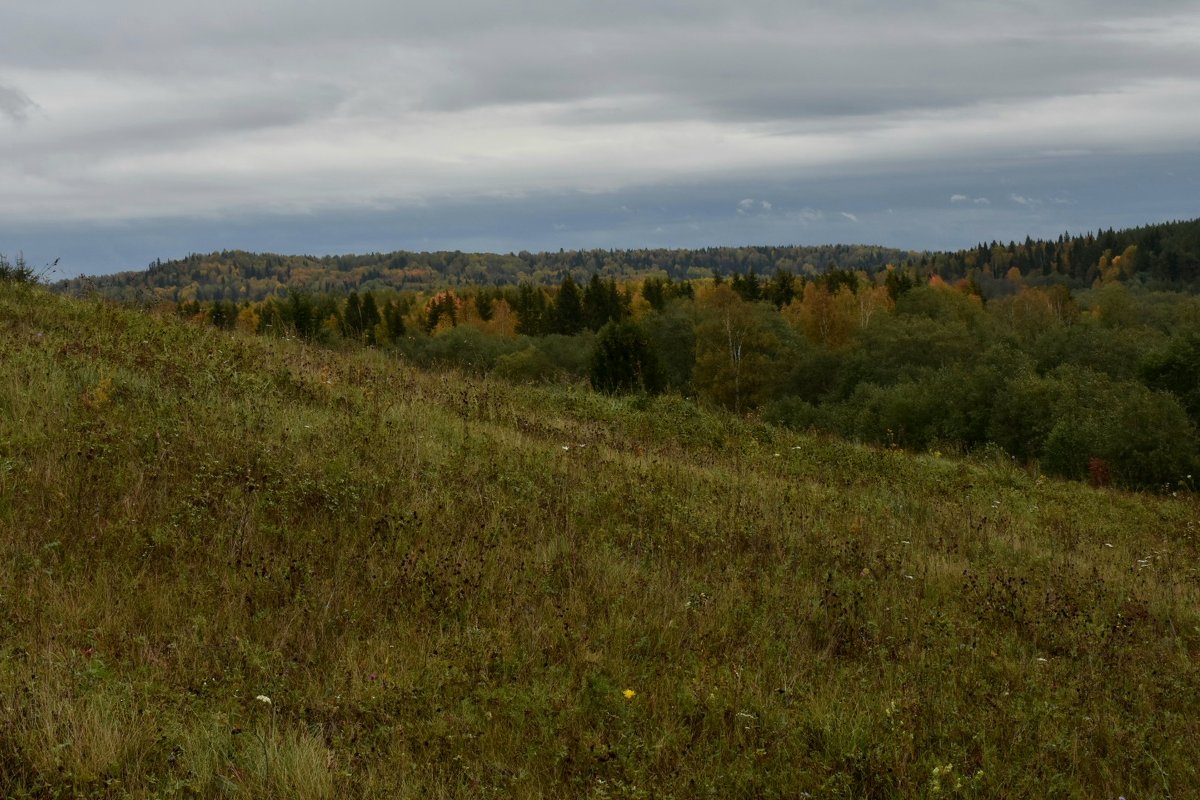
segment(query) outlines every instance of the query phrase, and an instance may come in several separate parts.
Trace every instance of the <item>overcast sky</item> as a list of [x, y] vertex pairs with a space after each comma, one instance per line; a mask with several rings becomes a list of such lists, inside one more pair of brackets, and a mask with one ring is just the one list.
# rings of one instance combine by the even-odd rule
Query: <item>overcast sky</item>
[[41, 263], [62, 257], [58, 277], [144, 267], [150, 260], [229, 248], [312, 254], [402, 249], [529, 250], [568, 248], [856, 242], [935, 249], [1200, 216], [1200, 2], [968, 1], [643, 0], [441, 0], [206, 0], [36, 0], [0, 9], [0, 252]]

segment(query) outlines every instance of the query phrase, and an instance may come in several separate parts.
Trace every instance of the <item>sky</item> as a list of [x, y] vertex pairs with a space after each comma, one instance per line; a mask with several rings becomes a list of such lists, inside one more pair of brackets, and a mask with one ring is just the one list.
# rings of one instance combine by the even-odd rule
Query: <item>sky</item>
[[407, 250], [497, 251], [775, 244], [867, 243], [915, 249], [937, 249], [1200, 217], [1200, 2], [855, 0], [833, 3], [804, 0], [509, 0], [336, 0], [37, 0], [0, 9], [0, 252], [39, 265], [60, 259], [52, 278], [144, 268], [152, 261], [224, 249], [320, 254]]

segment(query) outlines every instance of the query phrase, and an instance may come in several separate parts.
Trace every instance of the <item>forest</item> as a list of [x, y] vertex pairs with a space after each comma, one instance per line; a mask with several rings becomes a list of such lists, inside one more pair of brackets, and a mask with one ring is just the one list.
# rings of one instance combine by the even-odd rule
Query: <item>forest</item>
[[959, 453], [994, 447], [1033, 469], [1094, 483], [1166, 490], [1189, 483], [1200, 468], [1200, 298], [1200, 219], [1046, 240], [987, 244], [952, 253], [914, 253], [868, 246], [766, 247], [499, 254], [405, 253], [312, 257], [226, 251], [151, 265], [146, 271], [60, 282], [55, 289], [174, 309], [180, 316], [222, 328], [341, 346], [357, 344], [384, 349], [421, 366], [448, 367], [525, 383], [578, 382], [607, 392], [668, 393], [792, 427], [888, 447]]
[[1156, 289], [1196, 291], [1200, 286], [1200, 220], [1151, 225], [1122, 231], [1104, 230], [1073, 236], [1066, 232], [1056, 239], [982, 243], [976, 247], [956, 252], [913, 252], [871, 245], [776, 246], [570, 251], [507, 254], [450, 252], [405, 252], [320, 256], [265, 254], [228, 250], [167, 261], [156, 259], [146, 269], [59, 281], [55, 289], [73, 295], [94, 295], [146, 305], [162, 302], [260, 301], [296, 290], [320, 294], [384, 289], [422, 291], [473, 285], [514, 286], [521, 284], [556, 285], [567, 276], [584, 283], [593, 275], [624, 281], [656, 276], [678, 281], [750, 273], [766, 278], [780, 271], [813, 278], [834, 271], [861, 271], [873, 276], [891, 266], [926, 279], [936, 276], [949, 282], [971, 280], [985, 298], [1011, 290], [1007, 280], [1015, 273], [1032, 285], [1063, 283], [1074, 289], [1090, 287], [1097, 279], [1117, 277]]
[[352, 291], [346, 296], [297, 292], [255, 303], [185, 301], [175, 307], [183, 317], [221, 327], [341, 346], [360, 344], [384, 349], [418, 365], [486, 374], [521, 383], [578, 382], [606, 392], [667, 393], [763, 418], [786, 427], [823, 432], [886, 447], [946, 453], [993, 448], [1049, 474], [1105, 484], [1171, 490], [1190, 483], [1198, 468], [1197, 425], [1200, 421], [1200, 297], [1186, 292], [1157, 291], [1121, 279], [1124, 262], [1137, 258], [1129, 249], [1102, 268], [1092, 288], [1073, 291], [1065, 283], [1033, 285], [1012, 268], [985, 299], [976, 280], [964, 278], [955, 283], [892, 266], [875, 273], [836, 270], [806, 278], [779, 269], [768, 281], [751, 272], [691, 281], [656, 277], [620, 282], [595, 275], [583, 286], [567, 275], [558, 286], [458, 287], [432, 292]]
[[384, 289], [424, 291], [453, 286], [474, 285], [514, 286], [523, 283], [552, 286], [568, 275], [585, 282], [591, 275], [623, 280], [655, 274], [680, 280], [739, 272], [772, 273], [777, 270], [813, 274], [840, 268], [872, 272], [919, 255], [889, 248], [859, 245], [831, 245], [814, 247], [722, 247], [693, 250], [654, 249], [569, 251], [509, 254], [449, 252], [403, 252], [315, 257], [224, 251], [169, 261], [156, 260], [143, 270], [61, 281], [56, 288], [72, 295], [89, 294], [142, 304], [222, 300], [240, 302], [285, 296], [290, 290], [345, 294], [349, 292]]

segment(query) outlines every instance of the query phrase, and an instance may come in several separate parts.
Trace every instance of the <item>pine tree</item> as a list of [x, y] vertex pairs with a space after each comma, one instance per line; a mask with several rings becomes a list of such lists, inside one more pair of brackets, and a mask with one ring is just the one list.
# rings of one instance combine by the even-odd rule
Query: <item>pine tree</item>
[[627, 305], [623, 300], [614, 280], [603, 281], [595, 273], [583, 295], [583, 316], [586, 326], [592, 330], [598, 330], [610, 321], [619, 320], [627, 315]]
[[382, 315], [389, 340], [394, 341], [402, 338], [406, 333], [403, 317], [403, 311], [397, 304], [390, 300], [385, 304]]
[[344, 323], [345, 333], [349, 338], [360, 339], [363, 331], [363, 323], [362, 308], [360, 298], [356, 291], [352, 291], [347, 298], [342, 316]]
[[367, 291], [363, 296], [361, 308], [361, 320], [363, 336], [369, 344], [377, 344], [376, 337], [376, 327], [382, 321], [374, 298], [371, 292]]
[[568, 274], [563, 280], [555, 299], [553, 311], [553, 332], [565, 335], [575, 335], [584, 329], [584, 307], [578, 286]]
[[514, 310], [517, 316], [516, 333], [531, 336], [544, 335], [547, 331], [548, 307], [544, 291], [539, 287], [528, 284], [520, 284], [514, 303]]
[[777, 308], [782, 308], [790, 304], [795, 297], [796, 293], [795, 285], [796, 281], [794, 274], [779, 267], [774, 277], [768, 284], [765, 293], [765, 298], [775, 304]]

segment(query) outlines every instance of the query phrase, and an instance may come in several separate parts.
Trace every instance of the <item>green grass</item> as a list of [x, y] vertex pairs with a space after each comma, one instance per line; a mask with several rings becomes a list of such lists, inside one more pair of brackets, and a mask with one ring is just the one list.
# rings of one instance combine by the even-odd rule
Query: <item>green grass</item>
[[287, 341], [229, 335], [100, 303], [58, 299], [35, 287], [0, 285], [0, 795], [7, 797], [679, 797], [1185, 797], [1200, 783], [1200, 607], [1197, 499], [1110, 491], [1039, 478], [1001, 456], [963, 460], [914, 455], [798, 435], [673, 399], [614, 399], [574, 387], [531, 388], [412, 368], [374, 351], [334, 352]]

